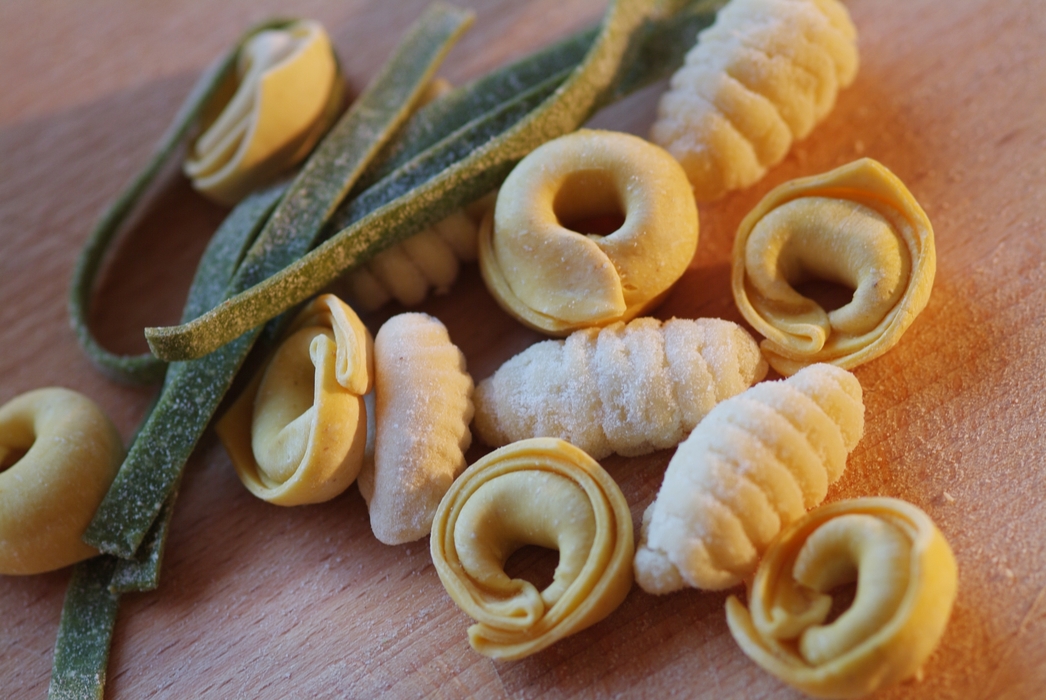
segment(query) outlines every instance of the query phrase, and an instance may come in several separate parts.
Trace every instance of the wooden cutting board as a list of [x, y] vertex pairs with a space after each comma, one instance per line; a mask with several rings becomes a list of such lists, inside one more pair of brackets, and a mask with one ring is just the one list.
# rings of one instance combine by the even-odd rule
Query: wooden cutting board
[[[701, 209], [701, 242], [692, 266], [656, 315], [740, 319], [729, 294], [728, 254], [737, 223], [769, 188], [792, 177], [818, 173], [862, 156], [876, 157], [902, 178], [927, 210], [937, 232], [938, 271], [930, 304], [894, 351], [856, 370], [866, 396], [867, 431], [829, 500], [872, 494], [904, 498], [927, 510], [948, 538], [960, 563], [960, 593], [942, 644], [925, 667], [925, 679], [883, 692], [881, 698], [1032, 698], [1046, 695], [1046, 177], [1046, 19], [1041, 0], [852, 0], [848, 4], [860, 34], [861, 71], [827, 120], [757, 186]], [[108, 697], [512, 697], [603, 696], [781, 698], [798, 696], [745, 658], [726, 630], [723, 595], [691, 591], [655, 598], [635, 588], [613, 616], [523, 662], [493, 662], [471, 651], [465, 634], [469, 621], [447, 597], [430, 563], [427, 541], [389, 548], [372, 538], [363, 501], [355, 489], [325, 505], [282, 509], [256, 500], [241, 487], [221, 446], [209, 432], [188, 465], [159, 591], [125, 596], [110, 661]], [[95, 398], [129, 439], [154, 391], [112, 384], [81, 355], [67, 321], [66, 292], [74, 260], [98, 211], [142, 164], [198, 73], [250, 23], [272, 14], [315, 16], [331, 31], [354, 94], [377, 69], [425, 0], [274, 2], [61, 3], [18, 0], [0, 4], [0, 403], [32, 388], [62, 384]], [[118, 248], [98, 297], [95, 331], [113, 350], [142, 351], [141, 327], [175, 322], [197, 258], [223, 214], [173, 174]], [[459, 83], [598, 19], [604, 5], [593, 0], [476, 0], [478, 21], [448, 59], [442, 74]], [[46, 694], [55, 635], [69, 570], [31, 577], [0, 577], [0, 687], [5, 698], [38, 698]], [[451, 292], [421, 307], [445, 321], [477, 381], [539, 337], [500, 313], [472, 267]], [[636, 520], [654, 497], [671, 450], [633, 459], [609, 458], [603, 464], [620, 483]], [[658, 86], [597, 116], [597, 125], [645, 134], [654, 115]], [[522, 571], [546, 571], [550, 557], [533, 552], [514, 563]], [[397, 308], [366, 318], [372, 330]]]

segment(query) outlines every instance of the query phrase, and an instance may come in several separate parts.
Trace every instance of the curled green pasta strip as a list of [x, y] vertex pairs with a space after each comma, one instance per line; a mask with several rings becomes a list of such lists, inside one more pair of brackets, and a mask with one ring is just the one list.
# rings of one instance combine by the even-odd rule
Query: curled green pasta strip
[[197, 121], [205, 106], [235, 67], [237, 54], [245, 41], [262, 30], [286, 27], [295, 20], [273, 19], [256, 25], [247, 31], [234, 46], [205, 71], [179, 109], [167, 130], [158, 142], [148, 163], [130, 182], [102, 215], [91, 232], [78, 258], [73, 275], [68, 305], [72, 326], [84, 351], [109, 376], [124, 382], [146, 384], [159, 381], [164, 375], [165, 363], [149, 353], [137, 355], [119, 355], [106, 350], [91, 333], [88, 323], [92, 293], [107, 250], [122, 226], [159, 173], [170, 160], [189, 131]]
[[[408, 162], [378, 185], [389, 189], [374, 200], [387, 202], [366, 213], [307, 255], [192, 322], [181, 326], [145, 329], [151, 349], [161, 358], [173, 360], [197, 358], [315, 294], [345, 271], [493, 188], [520, 158], [541, 143], [577, 128], [591, 113], [625, 89], [637, 87], [673, 55], [671, 51], [643, 49], [644, 44], [660, 42], [665, 37], [656, 30], [662, 25], [651, 19], [655, 3], [649, 0], [622, 0], [612, 5], [598, 39], [570, 77], [536, 108], [491, 139], [485, 131], [483, 140], [436, 144], [433, 148], [464, 155], [450, 165], [428, 152], [418, 156], [442, 165], [440, 169], [409, 173], [412, 163]], [[685, 15], [686, 20], [709, 23], [720, 3], [710, 2], [694, 4], [694, 14]], [[626, 56], [650, 61], [643, 73], [622, 66]]]
[[[315, 242], [325, 221], [380, 146], [403, 121], [414, 99], [429, 80], [451, 44], [471, 20], [472, 14], [443, 5], [435, 5], [418, 21], [378, 76], [323, 141], [290, 186], [241, 263], [224, 294], [229, 295], [246, 288], [304, 254]], [[123, 466], [83, 538], [102, 551], [128, 558], [135, 553], [175, 484], [191, 452], [262, 329], [256, 326], [202, 361], [174, 364], [156, 408], [132, 445]]]

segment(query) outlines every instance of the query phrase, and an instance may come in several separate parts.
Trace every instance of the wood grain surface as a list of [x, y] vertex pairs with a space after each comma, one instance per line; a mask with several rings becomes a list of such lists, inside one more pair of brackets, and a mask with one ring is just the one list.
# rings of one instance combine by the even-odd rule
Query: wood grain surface
[[[926, 665], [924, 679], [881, 692], [879, 698], [1032, 698], [1046, 695], [1046, 91], [1046, 15], [1041, 0], [850, 0], [860, 38], [861, 72], [827, 119], [757, 186], [701, 208], [701, 239], [692, 266], [656, 315], [741, 319], [730, 298], [728, 263], [732, 236], [741, 218], [770, 187], [793, 177], [818, 173], [861, 156], [876, 157], [906, 182], [934, 222], [939, 268], [929, 305], [893, 351], [855, 370], [865, 390], [867, 431], [828, 500], [867, 495], [903, 497], [928, 511], [949, 540], [960, 564], [960, 594], [942, 643]], [[372, 538], [363, 501], [355, 488], [324, 505], [283, 509], [256, 500], [240, 485], [221, 446], [209, 432], [188, 465], [159, 590], [124, 597], [112, 652], [107, 697], [602, 697], [789, 698], [799, 696], [746, 659], [727, 632], [723, 595], [690, 591], [656, 598], [636, 588], [607, 620], [533, 657], [517, 662], [493, 662], [472, 652], [465, 635], [469, 621], [447, 597], [430, 563], [427, 541], [389, 548]], [[66, 295], [73, 262], [97, 214], [141, 165], [199, 72], [251, 22], [273, 14], [315, 17], [328, 27], [356, 94], [425, 4], [423, 0], [93, 2], [5, 0], [0, 15], [0, 403], [37, 386], [61, 385], [86, 393], [110, 414], [128, 440], [155, 390], [112, 384], [81, 354], [67, 320]], [[173, 172], [121, 241], [98, 293], [94, 328], [110, 349], [143, 351], [142, 326], [176, 322], [196, 260], [225, 212], [200, 198]], [[441, 74], [459, 83], [599, 18], [604, 5], [594, 0], [476, 0], [477, 24], [450, 55]], [[31, 577], [0, 577], [0, 695], [10, 698], [44, 697], [68, 570]], [[477, 381], [539, 337], [500, 313], [472, 266], [450, 293], [421, 307], [445, 321]], [[671, 450], [639, 458], [609, 458], [603, 464], [621, 485], [637, 520], [656, 492]], [[645, 135], [654, 114], [659, 85], [597, 116], [595, 124]], [[554, 558], [532, 550], [511, 562], [518, 572], [545, 576]], [[398, 308], [365, 318], [373, 331]]]

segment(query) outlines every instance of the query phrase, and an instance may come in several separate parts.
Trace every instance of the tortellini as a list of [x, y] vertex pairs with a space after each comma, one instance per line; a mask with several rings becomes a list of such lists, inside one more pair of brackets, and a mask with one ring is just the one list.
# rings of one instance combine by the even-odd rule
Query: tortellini
[[[485, 456], [463, 473], [446, 494], [433, 521], [430, 545], [432, 560], [443, 585], [456, 604], [477, 622], [468, 629], [471, 646], [483, 655], [499, 659], [518, 659], [536, 652], [605, 618], [624, 600], [632, 584], [633, 529], [628, 504], [614, 480], [588, 455], [566, 442], [550, 438], [536, 438], [508, 445]], [[529, 544], [559, 551], [559, 559], [551, 585], [540, 591], [529, 581], [507, 576], [503, 566], [514, 550]]]
[[231, 205], [303, 159], [335, 120], [343, 98], [342, 77], [329, 39], [321, 24], [310, 20], [299, 20], [283, 28], [260, 31], [245, 41], [239, 52], [236, 71], [221, 88], [203, 116], [203, 128], [191, 145], [183, 170], [197, 190], [219, 203]]
[[688, 267], [698, 242], [698, 213], [682, 169], [664, 150], [637, 137], [621, 133], [583, 129], [550, 141], [531, 152], [512, 170], [498, 194], [492, 222], [486, 219], [480, 232], [479, 249], [480, 268], [486, 285], [500, 305], [523, 324], [550, 335], [565, 335], [577, 329], [630, 320], [660, 302]]
[[863, 434], [864, 412], [861, 386], [852, 373], [821, 363], [805, 369], [786, 380], [762, 383], [714, 407], [672, 457], [657, 497], [644, 514], [640, 542], [634, 561], [636, 580], [646, 592], [663, 594], [689, 586], [711, 590], [735, 586], [755, 571], [759, 557], [781, 529], [824, 500], [828, 487], [842, 475], [848, 455]]
[[[941, 638], [957, 592], [957, 566], [949, 545], [930, 518], [914, 505], [893, 498], [861, 498], [819, 507], [784, 531], [768, 550], [757, 571], [749, 593], [749, 610], [733, 595], [727, 601], [727, 618], [732, 635], [747, 655], [768, 672], [805, 693], [820, 698], [856, 698], [916, 675]], [[831, 588], [856, 581], [858, 586], [852, 605], [831, 623], [825, 623], [832, 607]]]
[[565, 339], [541, 341], [511, 359], [477, 387], [475, 428], [482, 441], [494, 447], [530, 437], [547, 436], [565, 439], [599, 460], [613, 453], [634, 456], [677, 445], [718, 402], [742, 392], [765, 375], [767, 367], [753, 339], [738, 325], [718, 319], [674, 319], [664, 322], [646, 316], [626, 324], [618, 322], [605, 328], [578, 330]]
[[720, 11], [714, 24], [702, 32], [659, 103], [659, 116], [651, 131], [651, 140], [665, 147], [684, 167], [698, 201], [710, 201], [729, 191], [752, 185], [785, 157], [794, 139], [803, 139], [833, 109], [839, 87], [850, 85], [857, 71], [856, 31], [843, 4], [835, 0], [732, 0]]
[[349, 306], [329, 293], [316, 298], [301, 311], [263, 371], [256, 376], [215, 427], [244, 486], [256, 496], [271, 503], [287, 506], [321, 502], [333, 498], [349, 487], [360, 472], [366, 448], [367, 424], [363, 397], [372, 387], [374, 372], [374, 348], [370, 333]]
[[418, 540], [429, 533], [436, 508], [454, 479], [467, 466], [464, 454], [472, 441], [469, 425], [473, 415], [473, 382], [466, 370], [465, 358], [439, 320], [426, 314], [408, 313], [391, 317], [380, 329], [375, 340], [375, 431], [373, 459], [366, 462], [359, 478], [359, 488], [368, 505], [372, 530], [379, 541], [392, 545]]
[[[894, 346], [928, 302], [936, 267], [933, 231], [927, 216], [903, 183], [880, 163], [866, 158], [817, 176], [795, 180], [772, 190], [742, 222], [734, 242], [732, 284], [734, 300], [747, 321], [767, 339], [760, 346], [772, 367], [786, 376], [809, 364], [823, 361], [849, 369], [881, 355]], [[820, 304], [798, 293], [794, 286], [811, 279], [833, 282], [854, 289], [852, 301], [827, 313]]]
[[124, 458], [124, 447], [115, 426], [94, 402], [79, 393], [63, 388], [44, 388], [22, 394], [0, 407], [0, 575], [26, 575], [55, 570], [97, 555], [98, 550], [84, 543], [81, 537], [108, 490]]

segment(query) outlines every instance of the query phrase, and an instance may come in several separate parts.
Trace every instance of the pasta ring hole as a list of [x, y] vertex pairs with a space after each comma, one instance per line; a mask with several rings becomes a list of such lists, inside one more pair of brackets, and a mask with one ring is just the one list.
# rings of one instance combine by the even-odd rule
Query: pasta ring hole
[[24, 449], [16, 447], [8, 447], [0, 446], [0, 473], [1, 473], [12, 467], [20, 461], [28, 453], [28, 448]]
[[612, 174], [604, 170], [589, 169], [573, 171], [565, 176], [553, 200], [552, 210], [560, 226], [591, 238], [600, 238], [613, 234], [625, 224], [626, 212], [621, 194], [618, 190]]
[[559, 564], [559, 554], [557, 550], [536, 545], [524, 544], [509, 555], [503, 567], [508, 578], [524, 580], [531, 584], [540, 592], [546, 589], [553, 583], [555, 572]]
[[798, 282], [789, 280], [796, 292], [802, 296], [812, 301], [822, 308], [825, 312], [829, 313], [845, 306], [853, 301], [856, 289], [852, 286], [827, 280], [810, 278]]
[[833, 623], [852, 606], [856, 598], [858, 584], [855, 580], [847, 583], [843, 583], [831, 589], [826, 593], [832, 598], [832, 604], [826, 617], [822, 624], [826, 626]]

